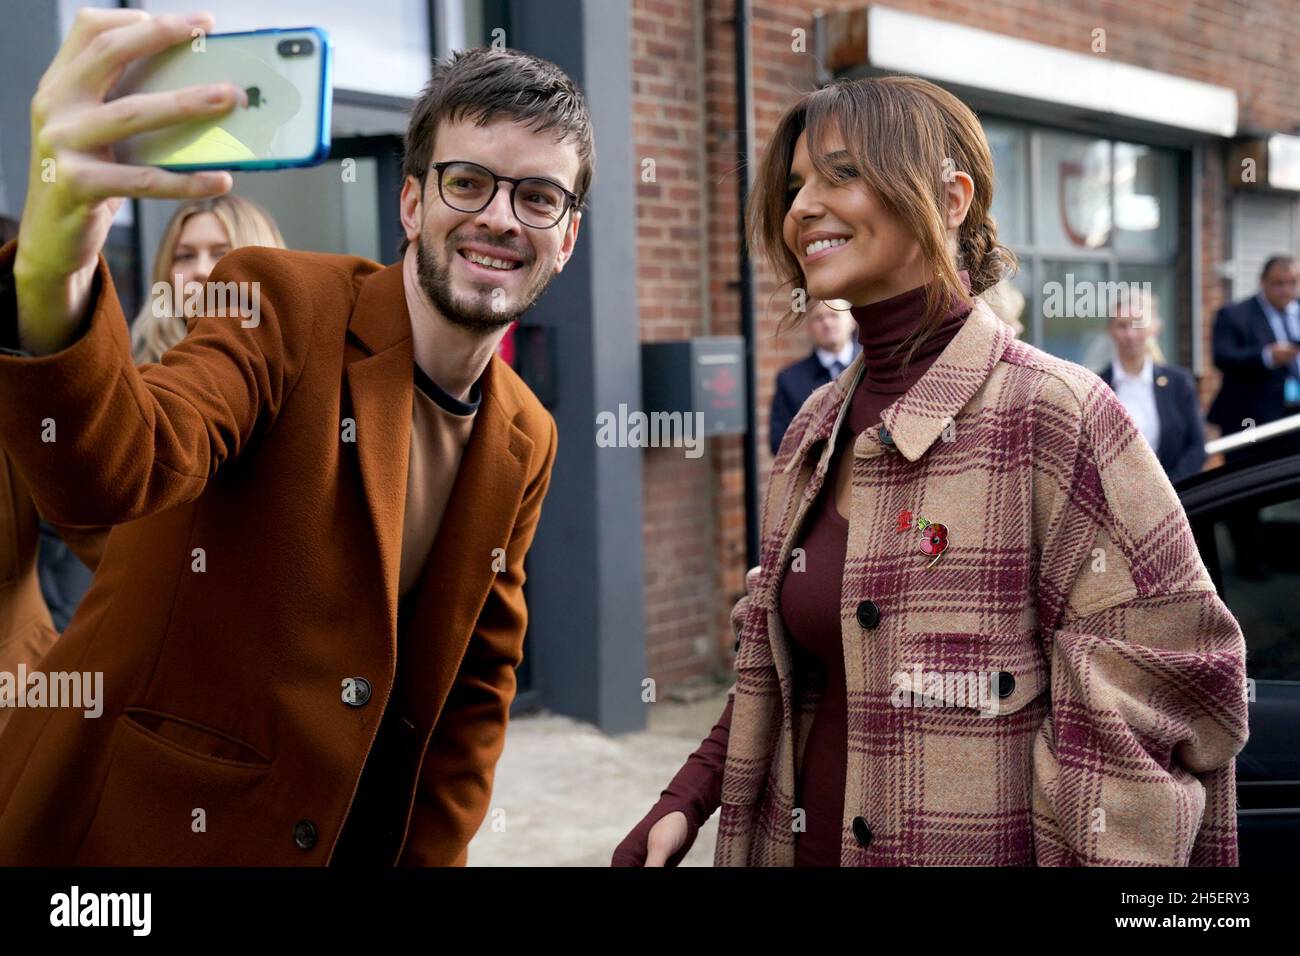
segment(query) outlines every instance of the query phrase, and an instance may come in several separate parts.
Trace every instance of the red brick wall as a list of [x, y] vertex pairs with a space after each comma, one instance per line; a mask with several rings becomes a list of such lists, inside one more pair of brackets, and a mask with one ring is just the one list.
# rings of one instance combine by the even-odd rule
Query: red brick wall
[[[704, 77], [699, 67], [699, 37], [691, 0], [635, 0], [632, 10], [633, 101], [637, 188], [638, 299], [642, 341], [678, 340], [709, 333], [704, 300], [708, 274], [704, 234], [709, 208], [706, 185], [699, 176], [704, 155]], [[647, 449], [644, 459], [644, 522], [648, 672], [662, 685], [703, 672], [716, 656], [712, 652], [716, 529], [714, 496], [717, 485], [713, 443], [708, 443], [704, 457], [689, 460], [679, 448]], [[645, 182], [645, 160], [653, 161], [652, 182]]]
[[[637, 191], [638, 297], [643, 341], [677, 339], [704, 334], [738, 334], [736, 179], [740, 145], [736, 136], [732, 0], [633, 0], [634, 130], [637, 157], [655, 159], [656, 183], [640, 183]], [[1149, 2], [1128, 5], [1082, 0], [1067, 5], [1051, 0], [897, 0], [883, 5], [1087, 53], [1096, 27], [1106, 29], [1107, 56], [1132, 64], [1235, 88], [1238, 93], [1242, 132], [1294, 131], [1300, 124], [1300, 21], [1291, 2]], [[650, 449], [645, 454], [646, 621], [650, 675], [662, 686], [724, 666], [732, 640], [726, 618], [744, 585], [743, 440], [729, 437], [709, 441], [703, 459], [687, 460], [679, 449]], [[863, 7], [859, 0], [789, 0], [779, 3], [755, 1], [751, 39], [757, 142], [760, 150], [777, 118], [796, 93], [811, 88], [815, 77], [811, 31], [812, 11]], [[1201, 235], [1203, 342], [1208, 365], [1210, 321], [1229, 290], [1217, 269], [1229, 255], [1226, 149], [1217, 144], [1204, 150]], [[810, 347], [801, 331], [772, 339], [784, 302], [774, 298], [771, 277], [758, 262], [756, 347], [761, 491], [768, 471], [767, 420], [775, 373]], [[791, 50], [792, 29], [809, 30], [807, 53]], [[1211, 367], [1201, 383], [1206, 402], [1218, 387], [1217, 375]]]

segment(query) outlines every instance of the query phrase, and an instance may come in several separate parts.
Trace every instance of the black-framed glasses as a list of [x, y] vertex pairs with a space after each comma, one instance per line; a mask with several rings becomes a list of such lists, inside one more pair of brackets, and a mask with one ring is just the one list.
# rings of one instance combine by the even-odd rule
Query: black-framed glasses
[[512, 211], [521, 224], [531, 228], [544, 229], [554, 227], [578, 201], [576, 195], [553, 181], [538, 177], [514, 178], [497, 174], [480, 164], [464, 161], [446, 161], [430, 164], [437, 177], [439, 195], [445, 205], [454, 210], [467, 213], [477, 213], [487, 207], [494, 199], [502, 181], [512, 184], [510, 195]]

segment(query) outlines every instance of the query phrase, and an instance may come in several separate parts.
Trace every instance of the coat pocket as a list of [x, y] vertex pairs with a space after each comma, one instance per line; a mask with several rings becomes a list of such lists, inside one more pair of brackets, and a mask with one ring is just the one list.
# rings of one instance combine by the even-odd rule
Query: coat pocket
[[958, 633], [907, 634], [895, 682], [904, 686], [890, 703], [899, 708], [889, 727], [899, 742], [899, 757], [887, 764], [890, 776], [908, 780], [896, 824], [907, 865], [1022, 866], [1033, 864], [1032, 813], [1032, 745], [1048, 713], [1048, 670], [1034, 632], [1018, 635]]
[[891, 680], [891, 691], [896, 705], [951, 708], [975, 713], [982, 717], [993, 718], [1015, 714], [1042, 696], [1049, 686], [1049, 667], [1034, 635], [989, 635], [958, 633], [923, 633], [907, 636], [900, 651], [900, 659]]
[[195, 723], [146, 710], [123, 712], [114, 728], [112, 753], [97, 807], [75, 860], [78, 865], [217, 865], [266, 863], [270, 857], [259, 829], [265, 825], [268, 798], [259, 799], [261, 787], [269, 781], [270, 763], [250, 746]]
[[121, 719], [130, 723], [137, 730], [194, 758], [242, 766], [252, 769], [264, 769], [270, 767], [270, 761], [252, 746], [225, 733], [204, 726], [189, 720], [146, 708], [129, 708]]

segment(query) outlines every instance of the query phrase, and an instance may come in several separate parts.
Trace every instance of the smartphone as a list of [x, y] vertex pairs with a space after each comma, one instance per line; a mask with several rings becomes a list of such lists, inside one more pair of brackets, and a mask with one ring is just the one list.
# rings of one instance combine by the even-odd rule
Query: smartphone
[[332, 94], [332, 44], [326, 31], [314, 27], [292, 28], [205, 35], [129, 66], [110, 95], [110, 99], [135, 93], [162, 92], [189, 86], [229, 82], [243, 89], [249, 102], [218, 118], [205, 119], [139, 135], [114, 145], [117, 161], [183, 171], [223, 169], [249, 171], [312, 166], [323, 162], [329, 153]]

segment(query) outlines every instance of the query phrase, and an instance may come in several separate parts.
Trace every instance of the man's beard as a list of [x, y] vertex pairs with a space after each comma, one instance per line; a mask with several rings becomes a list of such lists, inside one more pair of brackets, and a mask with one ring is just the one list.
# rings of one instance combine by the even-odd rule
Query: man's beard
[[[522, 289], [517, 308], [505, 308], [504, 296], [480, 295], [471, 300], [453, 298], [450, 257], [445, 264], [440, 264], [427, 246], [425, 238], [422, 234], [417, 244], [417, 271], [421, 287], [439, 313], [452, 323], [482, 335], [493, 333], [519, 319], [536, 301], [549, 285], [555, 273], [543, 272]], [[450, 250], [449, 257], [458, 253]], [[526, 262], [520, 269], [529, 268]]]

